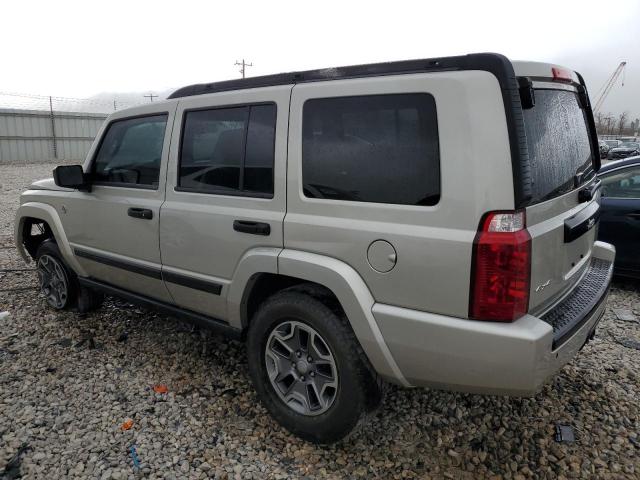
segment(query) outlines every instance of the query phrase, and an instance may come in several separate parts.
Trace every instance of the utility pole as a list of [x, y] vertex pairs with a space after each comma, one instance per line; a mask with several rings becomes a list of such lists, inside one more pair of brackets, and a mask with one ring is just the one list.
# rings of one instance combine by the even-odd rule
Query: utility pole
[[254, 65], [251, 63], [246, 63], [244, 59], [243, 58], [241, 62], [236, 61], [234, 65], [241, 66], [240, 72], [242, 75], [243, 80], [245, 78], [246, 68], [247, 67], [251, 67]]
[[117, 110], [117, 106], [115, 98], [113, 101], [113, 106], [115, 112]]
[[52, 98], [53, 97], [49, 96], [50, 112], [50, 116], [52, 135], [52, 141], [54, 158], [58, 159], [57, 146], [57, 142], [55, 128], [55, 122], [52, 102]]
[[145, 98], [149, 98], [151, 103], [152, 101], [153, 103], [153, 99], [158, 97], [158, 95], [155, 95], [151, 93], [147, 95], [142, 96]]

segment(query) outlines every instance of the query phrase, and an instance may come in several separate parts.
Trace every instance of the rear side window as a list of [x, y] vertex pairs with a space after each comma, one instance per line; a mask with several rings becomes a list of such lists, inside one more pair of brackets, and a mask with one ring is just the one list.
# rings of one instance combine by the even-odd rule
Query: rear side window
[[416, 94], [398, 94], [312, 99], [305, 102], [303, 112], [302, 172], [305, 197], [409, 205], [435, 205], [440, 199], [440, 173], [438, 136], [435, 101], [432, 95], [420, 93]]
[[162, 152], [167, 120], [167, 114], [114, 121], [110, 124], [102, 140], [93, 165], [93, 181], [100, 183], [125, 184], [123, 186], [142, 186], [157, 187], [158, 183]]
[[579, 178], [589, 178], [587, 174], [593, 171], [593, 158], [585, 115], [579, 105], [577, 95], [573, 92], [562, 90], [539, 89], [535, 91], [535, 107], [523, 110], [528, 148], [532, 174], [533, 203], [544, 201], [565, 193], [577, 187]]
[[260, 196], [273, 196], [273, 173], [276, 115], [276, 105], [270, 104], [192, 111], [186, 113], [180, 155], [179, 188], [206, 193], [241, 194]]

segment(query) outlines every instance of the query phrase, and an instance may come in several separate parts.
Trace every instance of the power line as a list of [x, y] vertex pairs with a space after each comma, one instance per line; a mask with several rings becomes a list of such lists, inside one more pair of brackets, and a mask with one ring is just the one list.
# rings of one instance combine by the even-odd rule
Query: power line
[[243, 58], [241, 62], [236, 61], [234, 65], [241, 66], [240, 72], [242, 75], [243, 80], [245, 78], [246, 68], [247, 67], [251, 67], [254, 65], [251, 63], [246, 63], [244, 59]]
[[151, 93], [147, 95], [143, 95], [144, 98], [149, 98], [151, 103], [152, 102], [154, 98], [158, 98], [158, 95], [155, 95]]
[[68, 102], [83, 102], [83, 103], [111, 105], [111, 100], [100, 100], [89, 98], [66, 97], [31, 94], [10, 92], [6, 92], [0, 91], [0, 96], [8, 96], [42, 100], [48, 101], [50, 97], [53, 101]]
[[61, 97], [24, 93], [8, 92], [0, 91], [0, 108], [4, 109], [49, 111], [53, 110], [57, 112], [78, 112], [109, 113], [116, 110], [132, 107], [144, 103], [143, 99], [135, 101], [124, 101], [116, 96], [109, 98], [93, 98]]

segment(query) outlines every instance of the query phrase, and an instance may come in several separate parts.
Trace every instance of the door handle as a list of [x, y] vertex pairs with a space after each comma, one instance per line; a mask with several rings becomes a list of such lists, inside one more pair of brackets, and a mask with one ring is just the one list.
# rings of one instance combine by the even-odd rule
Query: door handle
[[130, 217], [149, 220], [153, 218], [153, 214], [152, 210], [148, 209], [140, 208], [135, 208], [131, 207], [133, 208], [129, 208], [127, 212]]
[[270, 225], [266, 223], [252, 221], [236, 220], [233, 223], [233, 227], [235, 231], [252, 234], [266, 236], [270, 235]]
[[633, 212], [635, 213], [630, 213], [626, 215], [629, 217], [640, 219], [640, 212]]

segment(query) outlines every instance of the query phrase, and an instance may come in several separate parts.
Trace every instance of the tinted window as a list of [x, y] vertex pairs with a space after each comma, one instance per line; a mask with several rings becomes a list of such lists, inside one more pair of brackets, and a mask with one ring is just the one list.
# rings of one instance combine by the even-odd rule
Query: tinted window
[[[579, 173], [591, 173], [593, 159], [585, 116], [579, 105], [577, 95], [572, 92], [560, 90], [535, 90], [535, 107], [523, 110], [532, 176], [533, 202], [543, 201], [565, 193], [575, 188], [574, 177]], [[585, 179], [590, 177], [583, 175]]]
[[627, 198], [633, 198], [640, 199], [640, 167], [631, 167], [606, 175], [602, 176], [602, 195], [606, 197]]
[[421, 205], [433, 205], [438, 202], [440, 193], [439, 151], [435, 99], [429, 94], [396, 94], [318, 99], [309, 100], [304, 104], [303, 119], [303, 154], [302, 165], [304, 193], [307, 197], [396, 204]]
[[93, 165], [93, 171], [94, 181], [99, 182], [153, 186], [157, 187], [165, 132], [167, 119], [167, 115], [155, 115], [157, 116], [142, 117], [116, 121], [110, 124], [102, 140]]
[[186, 112], [180, 158], [179, 187], [205, 192], [235, 194], [240, 192], [266, 194], [273, 194], [273, 174], [276, 109], [275, 105], [258, 105], [245, 107], [223, 108]]
[[249, 125], [247, 135], [247, 140], [244, 175], [244, 190], [267, 193], [273, 193], [273, 173], [276, 115], [276, 110], [274, 105], [251, 106]]

